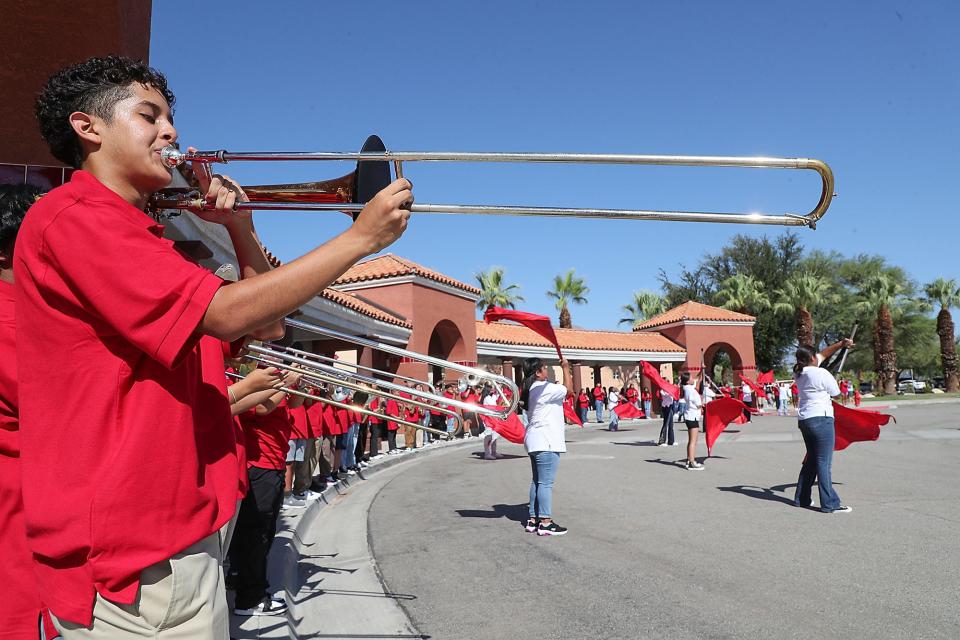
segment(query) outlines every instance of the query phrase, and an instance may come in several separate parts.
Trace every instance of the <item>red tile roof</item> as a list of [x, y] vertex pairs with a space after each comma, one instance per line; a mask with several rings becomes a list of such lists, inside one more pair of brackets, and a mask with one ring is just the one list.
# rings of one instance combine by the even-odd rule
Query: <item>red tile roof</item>
[[[326, 299], [366, 316], [386, 323], [412, 329], [411, 323], [359, 298], [353, 294], [336, 290], [328, 287], [320, 293], [319, 297]], [[271, 265], [276, 268], [282, 265], [282, 261], [263, 246], [266, 257]]]
[[[656, 333], [642, 333], [555, 328], [560, 348], [623, 351], [682, 352], [683, 348], [660, 334]], [[476, 321], [478, 342], [531, 346], [551, 346], [547, 340], [524, 326], [498, 322], [488, 324], [483, 321]]]
[[372, 318], [387, 323], [407, 328], [412, 328], [412, 324], [404, 319], [387, 312], [365, 301], [350, 293], [327, 288], [320, 293], [320, 297], [329, 300], [347, 308]]
[[755, 321], [755, 317], [725, 309], [692, 301], [689, 301], [635, 326], [633, 330], [638, 331], [682, 321], [720, 321], [751, 322]]
[[411, 275], [415, 275], [460, 289], [477, 295], [481, 293], [480, 289], [462, 282], [413, 262], [389, 253], [354, 265], [337, 280], [333, 283], [334, 287], [345, 284]]

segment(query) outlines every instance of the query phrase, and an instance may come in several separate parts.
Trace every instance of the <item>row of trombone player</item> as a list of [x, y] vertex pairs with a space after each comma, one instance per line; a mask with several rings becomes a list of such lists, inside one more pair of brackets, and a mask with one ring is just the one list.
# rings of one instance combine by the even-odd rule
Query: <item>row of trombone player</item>
[[[488, 385], [501, 400], [500, 406], [479, 405], [440, 395], [432, 382], [354, 363], [346, 362], [277, 343], [252, 342], [246, 345], [242, 357], [253, 365], [271, 367], [300, 374], [301, 384], [322, 392], [337, 388], [346, 389], [382, 399], [379, 408], [384, 408], [387, 400], [447, 415], [454, 420], [455, 432], [463, 431], [460, 411], [502, 419], [516, 410], [519, 394], [515, 383], [502, 376], [360, 337], [350, 335], [299, 320], [286, 319], [287, 329], [296, 329], [324, 338], [335, 339], [434, 366], [458, 375], [472, 386]], [[296, 396], [427, 432], [444, 439], [450, 438], [452, 434], [405, 420], [400, 416], [388, 415], [383, 411], [344, 402], [326, 394], [316, 394], [283, 386], [283, 391]], [[230, 374], [239, 379], [241, 374]]]

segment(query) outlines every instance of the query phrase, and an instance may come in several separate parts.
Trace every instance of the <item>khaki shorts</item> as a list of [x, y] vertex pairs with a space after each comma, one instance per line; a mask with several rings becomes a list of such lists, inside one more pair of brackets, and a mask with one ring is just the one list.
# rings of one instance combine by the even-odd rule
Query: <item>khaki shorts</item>
[[229, 618], [221, 562], [223, 554], [221, 532], [217, 531], [167, 560], [152, 565], [143, 570], [136, 600], [132, 605], [119, 604], [96, 595], [91, 627], [53, 618], [54, 624], [65, 640], [94, 640], [122, 638], [225, 640], [229, 639]]

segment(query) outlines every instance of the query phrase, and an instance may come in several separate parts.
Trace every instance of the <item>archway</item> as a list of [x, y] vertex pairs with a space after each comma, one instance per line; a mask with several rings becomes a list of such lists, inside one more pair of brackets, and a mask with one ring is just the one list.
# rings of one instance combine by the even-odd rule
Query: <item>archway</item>
[[735, 378], [735, 374], [743, 372], [743, 365], [741, 356], [737, 350], [728, 343], [719, 342], [713, 344], [705, 350], [703, 360], [706, 373], [717, 385], [734, 384], [739, 384], [739, 380]]
[[[451, 321], [445, 319], [437, 323], [431, 334], [428, 347], [428, 355], [434, 357], [446, 360], [453, 360], [455, 356], [462, 354], [464, 346], [463, 338], [458, 326]], [[439, 383], [443, 377], [443, 369], [438, 366], [432, 366], [430, 370], [430, 379], [433, 384]]]

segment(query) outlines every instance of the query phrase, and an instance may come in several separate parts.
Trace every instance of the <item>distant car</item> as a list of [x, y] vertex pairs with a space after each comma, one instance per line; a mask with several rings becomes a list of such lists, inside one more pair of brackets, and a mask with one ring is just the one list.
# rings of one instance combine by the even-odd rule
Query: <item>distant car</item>
[[868, 381], [866, 382], [860, 382], [860, 390], [861, 394], [872, 393], [873, 391], [873, 384]]
[[926, 382], [921, 380], [909, 379], [902, 379], [898, 381], [898, 386], [897, 388], [899, 393], [915, 393], [924, 392], [926, 389]]
[[939, 389], [946, 389], [946, 378], [941, 376], [942, 377], [934, 377], [931, 382], [932, 388]]

